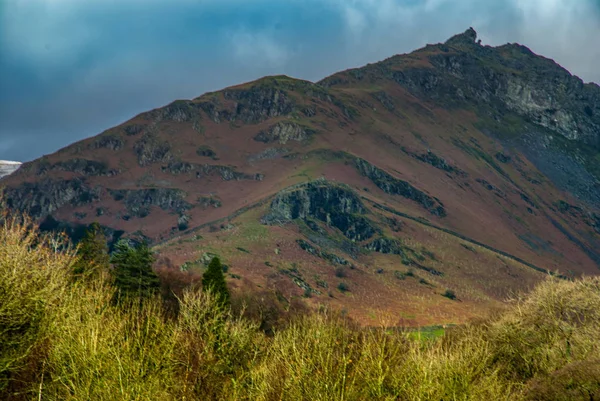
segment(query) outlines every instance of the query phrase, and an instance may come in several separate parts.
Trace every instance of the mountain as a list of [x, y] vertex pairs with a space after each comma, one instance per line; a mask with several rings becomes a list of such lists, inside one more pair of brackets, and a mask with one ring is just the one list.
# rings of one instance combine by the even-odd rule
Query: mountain
[[37, 218], [44, 229], [67, 229], [76, 238], [85, 224], [98, 220], [113, 240], [123, 236], [148, 239], [165, 258], [185, 270], [200, 271], [211, 254], [219, 254], [228, 266], [229, 285], [237, 291], [276, 290], [283, 300], [304, 296], [307, 303], [342, 308], [363, 324], [375, 324], [383, 318], [406, 325], [459, 322], [484, 313], [512, 293], [530, 288], [550, 271], [562, 277], [597, 274], [600, 263], [600, 87], [577, 78], [551, 60], [537, 55], [523, 45], [482, 46], [473, 28], [448, 40], [373, 64], [337, 73], [316, 83], [280, 76], [267, 77], [146, 112], [116, 127], [22, 166], [16, 173], [4, 179], [6, 203]]
[[13, 173], [21, 166], [21, 162], [8, 161], [0, 160], [0, 178], [4, 177]]

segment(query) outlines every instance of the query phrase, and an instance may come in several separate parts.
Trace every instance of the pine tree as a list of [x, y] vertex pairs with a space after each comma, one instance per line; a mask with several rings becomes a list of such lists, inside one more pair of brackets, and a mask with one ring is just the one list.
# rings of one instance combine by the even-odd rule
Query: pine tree
[[203, 274], [202, 283], [202, 287], [203, 291], [210, 291], [216, 296], [221, 304], [225, 307], [229, 306], [230, 300], [230, 295], [226, 283], [222, 265], [218, 257], [214, 257], [211, 261], [206, 272]]
[[73, 266], [73, 272], [75, 279], [85, 278], [88, 279], [98, 277], [102, 271], [108, 271], [110, 264], [110, 260], [106, 238], [99, 224], [94, 221], [87, 229], [79, 244], [77, 252], [77, 259]]
[[158, 292], [160, 285], [159, 279], [152, 269], [154, 258], [147, 244], [143, 243], [135, 247], [131, 246], [126, 240], [121, 240], [117, 244], [111, 260], [114, 267], [113, 273], [114, 275], [115, 297], [116, 302], [141, 300], [152, 297]]

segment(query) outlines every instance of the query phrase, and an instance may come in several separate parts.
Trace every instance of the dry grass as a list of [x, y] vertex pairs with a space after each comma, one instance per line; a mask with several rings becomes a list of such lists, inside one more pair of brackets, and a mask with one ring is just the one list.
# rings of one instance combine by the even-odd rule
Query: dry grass
[[597, 364], [600, 352], [600, 278], [586, 278], [573, 282], [548, 279], [523, 298], [513, 300], [507, 309], [488, 319], [448, 330], [441, 338], [424, 341], [392, 328], [362, 329], [341, 315], [324, 310], [300, 316], [268, 336], [243, 313], [220, 309], [210, 295], [191, 290], [183, 291], [176, 317], [166, 312], [160, 298], [129, 309], [111, 306], [112, 289], [107, 276], [86, 284], [70, 280], [74, 251], [57, 238], [41, 236], [26, 219], [4, 217], [0, 235], [0, 399], [85, 400], [479, 400], [560, 400], [595, 399], [600, 393], [600, 372]]

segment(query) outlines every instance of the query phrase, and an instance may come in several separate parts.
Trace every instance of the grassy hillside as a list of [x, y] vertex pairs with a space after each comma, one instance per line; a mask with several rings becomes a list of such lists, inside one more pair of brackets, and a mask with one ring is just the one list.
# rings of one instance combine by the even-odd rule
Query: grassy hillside
[[[600, 278], [587, 278], [571, 281], [550, 278], [536, 287], [529, 295], [510, 302], [508, 308], [485, 320], [421, 336], [387, 327], [363, 329], [342, 316], [324, 309], [292, 319], [267, 335], [247, 313], [219, 308], [211, 296], [189, 287], [180, 298], [177, 313], [168, 313], [160, 297], [128, 308], [113, 306], [110, 273], [89, 282], [72, 280], [71, 269], [76, 257], [73, 249], [60, 238], [40, 235], [28, 219], [4, 216], [0, 232], [0, 337], [0, 399], [81, 400], [301, 400], [467, 400], [589, 400], [600, 396], [600, 338]], [[249, 303], [248, 309], [257, 310], [257, 303]]]

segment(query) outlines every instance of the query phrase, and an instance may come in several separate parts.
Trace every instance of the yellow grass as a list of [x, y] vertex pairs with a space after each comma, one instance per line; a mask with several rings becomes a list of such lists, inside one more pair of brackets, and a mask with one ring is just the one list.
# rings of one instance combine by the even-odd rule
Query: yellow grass
[[0, 231], [0, 399], [49, 400], [535, 400], [590, 400], [600, 396], [600, 278], [584, 278], [575, 282], [549, 279], [537, 286], [529, 296], [511, 301], [507, 309], [483, 321], [449, 329], [440, 338], [421, 341], [408, 333], [388, 327], [363, 329], [337, 314], [323, 310], [299, 317], [270, 337], [261, 332], [256, 324], [219, 307], [210, 295], [188, 290], [180, 300], [180, 311], [176, 318], [166, 316], [159, 298], [128, 309], [111, 305], [112, 288], [107, 275], [89, 283], [70, 280], [74, 250], [55, 237], [41, 236], [27, 219], [4, 217]]

